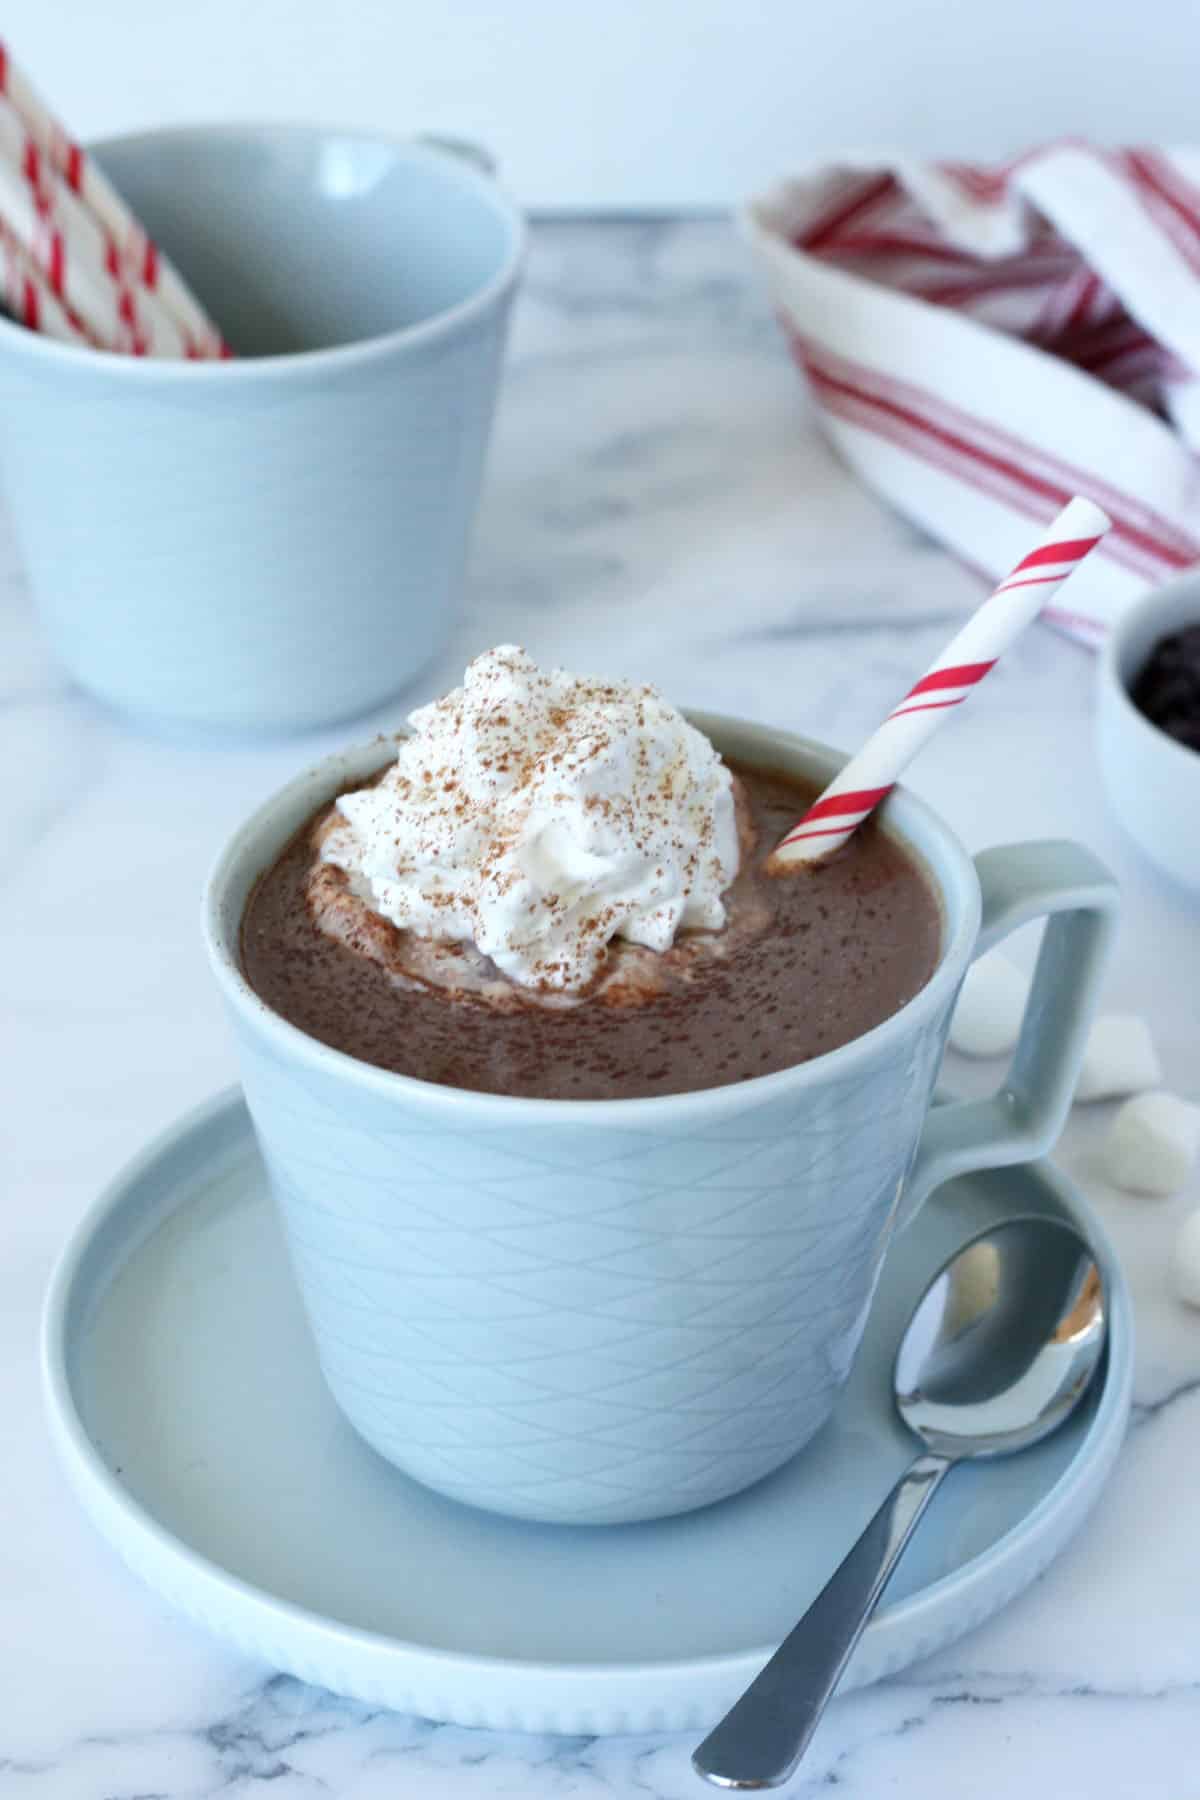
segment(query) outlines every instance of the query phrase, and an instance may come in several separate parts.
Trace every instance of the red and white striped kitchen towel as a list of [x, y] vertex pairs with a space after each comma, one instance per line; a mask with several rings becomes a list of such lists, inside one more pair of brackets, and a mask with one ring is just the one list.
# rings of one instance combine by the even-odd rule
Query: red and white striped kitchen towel
[[853, 153], [789, 181], [747, 207], [744, 223], [765, 264], [786, 331], [830, 436], [856, 472], [949, 547], [991, 575], [1003, 574], [1026, 543], [1031, 522], [1047, 523], [1073, 493], [1089, 496], [1110, 514], [1114, 526], [1089, 565], [1089, 580], [1046, 615], [1086, 643], [1095, 643], [1127, 601], [1200, 557], [1200, 150], [1105, 150], [1071, 140], [1041, 147], [996, 170]]

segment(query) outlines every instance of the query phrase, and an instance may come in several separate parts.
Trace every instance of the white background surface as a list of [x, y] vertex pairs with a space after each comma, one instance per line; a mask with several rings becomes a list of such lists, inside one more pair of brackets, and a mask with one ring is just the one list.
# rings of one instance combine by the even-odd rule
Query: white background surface
[[[702, 1800], [683, 1738], [553, 1739], [472, 1732], [349, 1705], [250, 1662], [185, 1623], [126, 1574], [80, 1514], [50, 1453], [37, 1388], [37, 1316], [50, 1265], [87, 1203], [147, 1138], [235, 1076], [232, 1045], [199, 942], [199, 887], [221, 841], [265, 794], [341, 741], [364, 740], [458, 678], [465, 660], [493, 642], [516, 639], [547, 663], [656, 680], [676, 701], [801, 729], [842, 747], [858, 744], [981, 596], [981, 583], [859, 487], [816, 435], [780, 338], [726, 225], [712, 224], [541, 227], [518, 310], [463, 618], [443, 661], [379, 714], [334, 732], [254, 746], [203, 748], [148, 738], [71, 688], [48, 654], [0, 513], [0, 1140], [0, 1603], [0, 1800], [99, 1800], [103, 1796], [207, 1800]], [[1112, 1105], [1077, 1106], [1058, 1156], [1112, 1233], [1134, 1294], [1138, 1339], [1135, 1418], [1113, 1479], [1084, 1530], [1038, 1586], [942, 1655], [833, 1705], [789, 1794], [846, 1800], [1195, 1800], [1200, 1793], [1200, 1566], [1195, 1523], [1200, 1476], [1200, 1317], [1170, 1297], [1166, 1267], [1179, 1218], [1200, 1203], [1200, 1181], [1165, 1203], [1119, 1195], [1105, 1182], [1098, 1149]], [[919, 760], [912, 783], [975, 848], [1029, 836], [1076, 836], [1108, 862], [1122, 882], [1124, 918], [1103, 1005], [1149, 1018], [1171, 1087], [1196, 1101], [1200, 905], [1156, 876], [1122, 836], [1106, 807], [1091, 747], [1092, 657], [1044, 627], [1034, 627]], [[952, 1061], [951, 1084], [993, 1084], [996, 1066]]]
[[527, 204], [560, 209], [724, 206], [813, 154], [850, 144], [882, 144], [959, 156], [1002, 156], [1038, 139], [1076, 131], [1114, 142], [1194, 138], [1200, 15], [1193, 0], [1010, 0], [998, 6], [971, 0], [605, 0], [279, 0], [7, 0], [0, 26], [13, 52], [73, 131], [80, 136], [195, 119], [313, 119], [400, 132], [435, 128], [479, 138], [495, 148], [510, 186]]

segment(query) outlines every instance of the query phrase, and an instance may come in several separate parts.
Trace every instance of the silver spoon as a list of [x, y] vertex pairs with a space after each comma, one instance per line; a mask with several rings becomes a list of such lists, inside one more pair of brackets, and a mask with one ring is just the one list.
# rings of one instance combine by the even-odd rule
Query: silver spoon
[[1031, 1215], [992, 1227], [961, 1248], [937, 1274], [921, 1300], [902, 1339], [893, 1374], [894, 1400], [901, 1418], [923, 1447], [830, 1580], [750, 1687], [693, 1754], [693, 1767], [710, 1782], [732, 1790], [778, 1786], [794, 1771], [911, 1535], [943, 1477], [961, 1460], [1002, 1456], [1027, 1448], [1059, 1428], [1083, 1397], [1101, 1357], [1106, 1335], [1105, 1295], [1100, 1272], [1084, 1240], [1065, 1222]]

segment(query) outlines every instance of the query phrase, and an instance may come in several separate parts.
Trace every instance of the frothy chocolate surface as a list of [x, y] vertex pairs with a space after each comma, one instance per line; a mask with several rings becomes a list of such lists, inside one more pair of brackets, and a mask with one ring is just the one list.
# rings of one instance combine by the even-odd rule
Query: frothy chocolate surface
[[241, 925], [241, 955], [246, 978], [267, 1005], [311, 1036], [360, 1060], [406, 1075], [472, 1090], [546, 1098], [607, 1099], [660, 1095], [729, 1084], [801, 1063], [858, 1037], [903, 1006], [927, 981], [937, 960], [941, 927], [936, 899], [912, 859], [872, 821], [829, 861], [769, 877], [762, 866], [775, 843], [815, 796], [815, 789], [790, 777], [733, 764], [742, 789], [743, 866], [727, 898], [729, 923], [722, 933], [685, 932], [663, 956], [622, 944], [593, 992], [574, 1003], [550, 1002], [506, 982], [472, 951], [418, 942], [372, 913], [353, 895], [342, 872], [319, 860], [331, 808], [321, 808], [253, 887]]

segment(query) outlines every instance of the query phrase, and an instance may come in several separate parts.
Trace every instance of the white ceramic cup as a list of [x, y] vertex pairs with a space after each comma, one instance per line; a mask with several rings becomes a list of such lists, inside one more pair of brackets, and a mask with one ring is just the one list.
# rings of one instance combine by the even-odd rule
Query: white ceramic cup
[[96, 145], [98, 160], [210, 309], [239, 356], [228, 362], [157, 362], [56, 343], [0, 317], [0, 481], [45, 628], [60, 659], [84, 688], [155, 727], [243, 734], [310, 728], [363, 712], [401, 689], [443, 646], [454, 622], [525, 234], [520, 214], [484, 172], [451, 149], [314, 127], [216, 125], [152, 131]]
[[1144, 716], [1132, 701], [1130, 689], [1158, 641], [1188, 625], [1200, 625], [1200, 572], [1190, 570], [1128, 607], [1111, 631], [1100, 654], [1097, 674], [1096, 745], [1101, 771], [1113, 810], [1132, 839], [1161, 870], [1192, 891], [1200, 891], [1200, 753], [1174, 740]]
[[[706, 1091], [628, 1100], [543, 1100], [461, 1091], [370, 1067], [314, 1040], [268, 1009], [241, 975], [237, 933], [250, 887], [305, 819], [347, 785], [371, 776], [390, 755], [379, 740], [303, 774], [253, 815], [220, 856], [205, 897], [208, 953], [232, 1016], [246, 1093], [327, 1382], [347, 1417], [383, 1456], [442, 1493], [503, 1513], [563, 1523], [617, 1523], [684, 1511], [737, 1492], [795, 1455], [826, 1419], [853, 1362], [890, 1236], [933, 1187], [960, 1171], [1033, 1159], [1051, 1147], [1070, 1103], [1116, 908], [1116, 886], [1088, 852], [1070, 843], [1015, 845], [971, 859], [930, 809], [903, 791], [888, 800], [887, 821], [927, 868], [944, 913], [942, 950], [933, 977], [905, 1007], [857, 1040], [795, 1068]], [[1019, 1045], [1007, 1079], [993, 1099], [930, 1108], [954, 1000], [970, 960], [1021, 923], [1049, 918]], [[826, 781], [844, 760], [818, 744], [731, 720], [697, 715], [693, 721], [733, 758]]]

